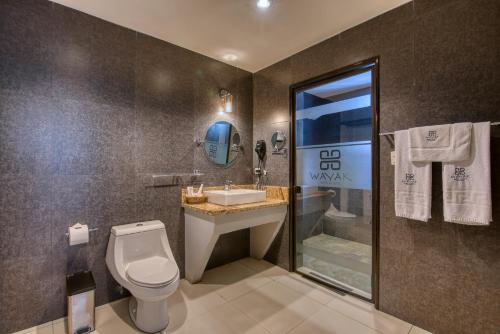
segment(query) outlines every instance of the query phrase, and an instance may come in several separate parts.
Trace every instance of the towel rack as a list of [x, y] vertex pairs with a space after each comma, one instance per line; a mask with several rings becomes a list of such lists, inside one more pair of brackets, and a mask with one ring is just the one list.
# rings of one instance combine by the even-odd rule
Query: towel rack
[[[390, 136], [394, 135], [394, 132], [382, 132], [384, 133], [379, 133], [379, 136]], [[500, 122], [493, 122], [489, 125], [494, 126], [499, 126], [500, 124]]]

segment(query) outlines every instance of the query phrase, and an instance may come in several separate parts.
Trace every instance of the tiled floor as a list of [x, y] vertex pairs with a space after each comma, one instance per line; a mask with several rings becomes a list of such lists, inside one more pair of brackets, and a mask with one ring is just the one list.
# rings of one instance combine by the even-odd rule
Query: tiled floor
[[[296, 274], [288, 272], [267, 262], [246, 258], [230, 264], [207, 271], [201, 283], [192, 285], [183, 279], [177, 292], [169, 298], [170, 325], [162, 334], [186, 334], [190, 333], [217, 334], [281, 334], [285, 333], [298, 334], [320, 334], [325, 333], [340, 334], [424, 334], [429, 333], [391, 316], [376, 310], [372, 305], [349, 296], [342, 296], [307, 280]], [[98, 307], [96, 311], [96, 334], [118, 334], [140, 333], [130, 322], [127, 305], [128, 298], [116, 302]], [[65, 334], [65, 321], [61, 319], [38, 327], [19, 332], [23, 334]]]

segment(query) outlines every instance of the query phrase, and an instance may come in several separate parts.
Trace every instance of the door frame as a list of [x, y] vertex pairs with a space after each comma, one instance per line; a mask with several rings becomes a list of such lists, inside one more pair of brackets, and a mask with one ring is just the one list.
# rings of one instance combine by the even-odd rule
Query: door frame
[[[290, 121], [290, 160], [289, 181], [291, 192], [289, 207], [290, 230], [291, 236], [289, 240], [290, 244], [289, 264], [292, 271], [296, 272], [296, 226], [295, 206], [297, 195], [297, 186], [295, 183], [296, 161], [296, 132], [295, 119], [296, 113], [295, 106], [295, 91], [304, 89], [337, 79], [342, 79], [370, 69], [372, 74], [372, 90], [371, 94], [372, 104], [372, 295], [370, 299], [340, 288], [336, 286], [331, 286], [323, 281], [319, 282], [343, 293], [353, 295], [361, 299], [366, 300], [374, 304], [377, 310], [379, 307], [379, 291], [380, 247], [379, 243], [380, 225], [379, 198], [380, 193], [379, 170], [379, 154], [380, 150], [379, 139], [379, 112], [380, 108], [379, 79], [379, 57], [377, 56], [341, 68], [291, 85], [289, 89]], [[317, 278], [300, 273], [311, 280], [318, 281]]]

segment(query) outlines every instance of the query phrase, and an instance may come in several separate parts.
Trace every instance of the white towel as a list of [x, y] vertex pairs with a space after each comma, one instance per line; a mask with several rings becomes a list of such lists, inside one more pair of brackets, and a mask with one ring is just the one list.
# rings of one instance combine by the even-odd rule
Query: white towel
[[450, 162], [463, 161], [468, 159], [470, 155], [470, 147], [472, 123], [457, 123], [451, 124], [413, 128], [409, 129], [410, 143], [410, 161], [426, 162], [433, 161]]
[[443, 183], [444, 217], [444, 221], [472, 225], [489, 225], [492, 219], [491, 178], [490, 151], [490, 122], [473, 123], [471, 150], [471, 156], [467, 161], [452, 163], [443, 163]]
[[408, 145], [409, 141], [409, 130], [395, 131], [395, 145], [396, 155], [395, 178], [395, 204], [396, 216], [423, 221], [428, 221], [431, 217], [431, 192], [432, 170], [431, 172], [432, 163], [428, 162], [411, 162], [409, 159]]

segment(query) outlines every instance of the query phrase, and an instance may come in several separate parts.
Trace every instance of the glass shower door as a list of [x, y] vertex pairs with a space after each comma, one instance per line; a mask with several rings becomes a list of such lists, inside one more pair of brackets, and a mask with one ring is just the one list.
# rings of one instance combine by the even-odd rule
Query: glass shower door
[[295, 251], [295, 269], [305, 275], [367, 299], [372, 299], [372, 136], [373, 129], [372, 90], [373, 72], [369, 69], [307, 86], [294, 90], [295, 106], [295, 165], [294, 169], [295, 197], [294, 209]]

